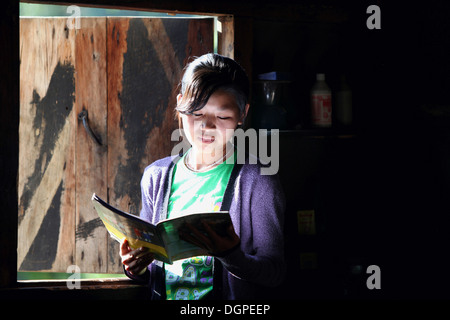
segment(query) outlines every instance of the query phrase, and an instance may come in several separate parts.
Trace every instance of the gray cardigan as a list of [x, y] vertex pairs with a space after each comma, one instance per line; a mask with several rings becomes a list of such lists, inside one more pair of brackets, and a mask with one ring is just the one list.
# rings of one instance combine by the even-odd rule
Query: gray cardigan
[[[260, 175], [261, 164], [235, 164], [223, 198], [221, 210], [230, 212], [234, 228], [240, 239], [240, 246], [223, 257], [214, 257], [213, 299], [243, 299], [270, 298], [270, 293], [274, 294], [275, 289], [268, 289], [280, 285], [285, 275], [284, 244], [283, 228], [285, 204], [285, 198], [277, 175]], [[178, 157], [169, 157], [159, 160], [148, 166], [145, 170], [141, 181], [142, 203], [140, 217], [154, 224], [166, 218], [173, 169]], [[165, 299], [165, 285], [163, 264], [155, 260], [149, 267], [149, 271], [142, 276], [133, 276], [125, 272], [130, 278], [142, 282], [148, 282], [150, 286], [152, 299]]]

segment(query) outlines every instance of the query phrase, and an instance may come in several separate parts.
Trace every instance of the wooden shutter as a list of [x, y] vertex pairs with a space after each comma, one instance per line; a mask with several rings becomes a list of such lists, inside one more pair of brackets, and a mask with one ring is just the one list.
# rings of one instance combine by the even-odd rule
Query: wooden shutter
[[[20, 88], [19, 205], [18, 271], [45, 271], [66, 272], [68, 266], [77, 264], [82, 272], [122, 272], [117, 243], [111, 239], [97, 217], [90, 200], [93, 192], [126, 211], [140, 213], [140, 180], [144, 168], [153, 161], [169, 155], [174, 143], [170, 141], [170, 135], [177, 126], [173, 111], [176, 102], [177, 86], [184, 66], [192, 57], [213, 51], [213, 19], [110, 18], [80, 18], [80, 29], [69, 29], [64, 18], [22, 18], [20, 22]], [[83, 110], [87, 110], [89, 126], [102, 142], [101, 146], [89, 136], [78, 116]]]

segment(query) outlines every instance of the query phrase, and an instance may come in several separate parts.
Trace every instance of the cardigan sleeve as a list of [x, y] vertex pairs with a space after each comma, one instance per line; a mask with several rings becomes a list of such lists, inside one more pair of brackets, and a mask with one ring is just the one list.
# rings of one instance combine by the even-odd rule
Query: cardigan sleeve
[[[140, 183], [141, 187], [141, 194], [142, 208], [140, 214], [141, 218], [147, 221], [152, 221], [153, 211], [153, 200], [151, 196], [152, 192], [151, 183], [152, 185], [152, 178], [151, 174], [152, 170], [150, 165], [145, 170]], [[147, 268], [146, 272], [141, 275], [134, 275], [127, 271], [123, 268], [125, 275], [129, 278], [140, 283], [148, 283], [150, 280], [150, 269], [152, 268]]]
[[140, 183], [141, 189], [141, 199], [142, 205], [140, 215], [141, 218], [147, 221], [152, 222], [153, 218], [153, 199], [152, 176], [152, 167], [150, 166], [145, 169]]
[[239, 228], [238, 233], [241, 239], [241, 246], [226, 256], [218, 258], [226, 269], [237, 278], [260, 285], [272, 287], [280, 285], [285, 277], [284, 242], [283, 228], [284, 224], [285, 198], [277, 175], [269, 176], [260, 175], [253, 170], [249, 174], [245, 172], [239, 177], [236, 184], [233, 203], [229, 211], [237, 210], [235, 228]]
[[[141, 218], [155, 224], [158, 222], [161, 217], [160, 211], [164, 212], [164, 199], [168, 191], [167, 186], [171, 184], [164, 183], [170, 179], [175, 157], [167, 157], [156, 161], [147, 167], [144, 171], [141, 181], [141, 186], [142, 208], [140, 214]], [[165, 297], [164, 282], [164, 275], [161, 261], [154, 260], [149, 266], [147, 271], [142, 275], [131, 275], [130, 273], [125, 271], [125, 274], [132, 279], [143, 283], [148, 282], [150, 286], [152, 299], [161, 299]]]

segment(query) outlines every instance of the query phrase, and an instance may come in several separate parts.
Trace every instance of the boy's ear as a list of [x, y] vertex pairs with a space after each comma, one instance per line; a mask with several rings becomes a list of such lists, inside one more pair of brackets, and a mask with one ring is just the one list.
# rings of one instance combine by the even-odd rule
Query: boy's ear
[[245, 118], [247, 116], [250, 105], [251, 104], [246, 104], [245, 109]]
[[240, 122], [243, 124], [248, 113], [248, 112], [250, 105], [248, 104], [247, 103], [244, 109], [244, 112], [242, 113], [240, 118]]
[[179, 105], [182, 99], [182, 94], [181, 93], [177, 95], [177, 105]]

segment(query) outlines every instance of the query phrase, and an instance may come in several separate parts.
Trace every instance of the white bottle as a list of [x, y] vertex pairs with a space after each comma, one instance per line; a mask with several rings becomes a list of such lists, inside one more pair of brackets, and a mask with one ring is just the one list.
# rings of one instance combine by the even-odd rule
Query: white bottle
[[348, 126], [352, 124], [353, 117], [352, 114], [352, 92], [346, 80], [345, 76], [341, 76], [341, 87], [336, 96], [336, 119], [341, 125]]
[[324, 127], [331, 127], [332, 123], [332, 110], [331, 91], [325, 81], [325, 75], [321, 73], [315, 75], [317, 80], [311, 91], [312, 122], [313, 126]]

